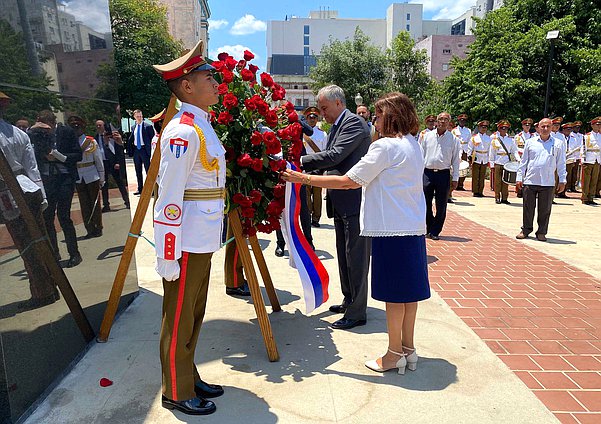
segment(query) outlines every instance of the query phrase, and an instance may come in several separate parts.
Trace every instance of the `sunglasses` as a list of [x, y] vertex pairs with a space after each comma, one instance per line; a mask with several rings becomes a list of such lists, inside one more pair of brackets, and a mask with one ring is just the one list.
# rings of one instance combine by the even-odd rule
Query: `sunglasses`
[[483, 128], [488, 128], [488, 125], [478, 125]]
[[530, 126], [533, 124], [526, 123], [522, 125], [526, 126]]

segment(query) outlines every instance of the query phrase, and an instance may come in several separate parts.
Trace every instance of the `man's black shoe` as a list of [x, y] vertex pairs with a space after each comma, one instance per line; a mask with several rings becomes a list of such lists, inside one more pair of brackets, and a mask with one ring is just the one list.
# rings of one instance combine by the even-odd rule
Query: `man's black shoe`
[[126, 209], [130, 209], [130, 203], [129, 202], [125, 204]]
[[213, 398], [218, 397], [224, 394], [224, 391], [222, 386], [214, 384], [209, 384], [201, 380], [195, 383], [194, 389], [196, 394], [198, 398]]
[[501, 204], [501, 200], [499, 199], [495, 199], [495, 203], [497, 204]]
[[511, 203], [507, 200], [502, 200], [501, 203], [505, 204], [509, 204]]
[[86, 235], [84, 238], [87, 239], [101, 237], [103, 234], [102, 230], [97, 230], [92, 232], [91, 232], [87, 234]]
[[311, 225], [314, 227], [319, 228], [320, 226], [319, 222], [313, 221], [312, 221]]
[[566, 199], [569, 197], [564, 193], [556, 195], [557, 198], [561, 198]]
[[440, 239], [438, 235], [432, 235], [431, 233], [430, 238], [433, 240], [438, 240]]
[[447, 203], [452, 204], [454, 203], [453, 199], [451, 198], [450, 197], [447, 201]]
[[275, 250], [275, 256], [278, 257], [283, 257], [284, 255], [284, 249], [282, 247], [278, 246], [277, 246]]
[[458, 187], [454, 190], [459, 191], [466, 191], [464, 187]]
[[78, 265], [82, 262], [82, 259], [80, 255], [78, 253], [78, 255], [70, 257], [70, 258], [65, 265], [66, 268], [70, 268], [74, 267]]
[[351, 329], [358, 326], [362, 326], [366, 324], [366, 320], [357, 320], [345, 318], [341, 318], [333, 323], [331, 327], [335, 329]]
[[110, 206], [108, 205], [104, 205], [106, 206], [103, 206], [101, 211], [104, 213], [106, 212], [110, 212], [111, 210]]
[[22, 301], [17, 304], [17, 309], [22, 311], [34, 309], [49, 305], [59, 300], [60, 296], [56, 290], [56, 293], [47, 296], [42, 298], [32, 298]]
[[166, 398], [163, 394], [162, 399], [162, 406], [167, 409], [171, 410], [176, 409], [186, 414], [193, 415], [206, 415], [214, 413], [216, 410], [216, 405], [211, 401], [204, 399], [195, 398], [183, 401], [176, 401]]
[[233, 288], [230, 287], [226, 287], [226, 294], [232, 296], [251, 296], [251, 294], [247, 283], [246, 282], [241, 286]]
[[344, 314], [346, 312], [347, 306], [342, 304], [340, 305], [333, 305], [329, 307], [329, 311], [333, 313], [340, 313]]

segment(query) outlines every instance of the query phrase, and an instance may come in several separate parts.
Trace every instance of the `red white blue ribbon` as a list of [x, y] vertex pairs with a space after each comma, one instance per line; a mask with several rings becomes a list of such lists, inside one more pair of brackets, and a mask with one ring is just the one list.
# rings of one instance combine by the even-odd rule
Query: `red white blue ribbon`
[[[285, 200], [285, 207], [282, 217], [282, 230], [287, 242], [288, 248], [290, 255], [290, 262], [291, 266], [296, 267], [300, 277], [304, 293], [307, 315], [328, 300], [328, 292], [329, 276], [325, 268], [313, 250], [301, 230], [300, 223], [300, 215], [301, 201], [306, 201], [300, 198], [300, 194], [301, 184], [293, 184], [289, 182], [286, 183]], [[299, 170], [295, 165], [289, 163], [287, 166], [293, 170]]]

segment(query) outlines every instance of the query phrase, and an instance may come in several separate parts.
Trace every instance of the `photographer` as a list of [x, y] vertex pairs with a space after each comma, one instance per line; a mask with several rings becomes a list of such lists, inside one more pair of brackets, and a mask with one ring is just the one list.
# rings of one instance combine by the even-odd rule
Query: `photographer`
[[111, 174], [120, 192], [127, 210], [130, 206], [127, 188], [121, 173], [121, 165], [124, 161], [124, 150], [122, 137], [118, 130], [101, 120], [97, 120], [96, 125], [97, 133], [95, 138], [102, 154], [105, 172], [105, 178], [106, 182], [102, 188], [102, 195], [103, 203], [102, 212], [110, 212], [109, 193], [109, 176]]

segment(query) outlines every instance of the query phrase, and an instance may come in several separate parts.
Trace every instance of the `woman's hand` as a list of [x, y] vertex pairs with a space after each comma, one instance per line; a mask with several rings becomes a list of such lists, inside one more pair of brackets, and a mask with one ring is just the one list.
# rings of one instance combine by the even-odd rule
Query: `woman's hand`
[[303, 183], [306, 181], [307, 177], [305, 174], [295, 171], [287, 169], [281, 173], [282, 179], [288, 182], [295, 183]]

